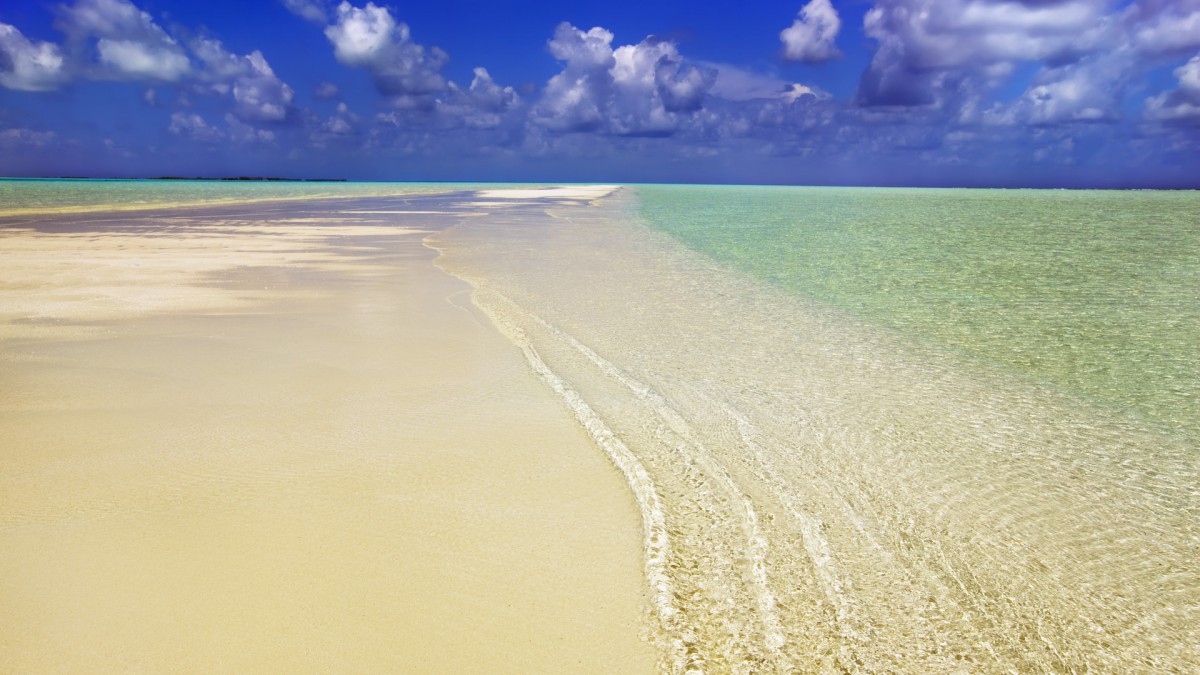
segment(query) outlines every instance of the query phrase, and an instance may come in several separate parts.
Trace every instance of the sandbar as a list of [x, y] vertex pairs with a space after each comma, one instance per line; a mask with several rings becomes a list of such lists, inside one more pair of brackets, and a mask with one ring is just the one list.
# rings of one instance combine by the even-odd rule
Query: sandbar
[[[493, 190], [474, 194], [263, 203], [105, 213], [47, 214], [0, 220], [0, 583], [0, 670], [8, 672], [652, 672], [656, 656], [640, 634], [645, 609], [639, 514], [622, 479], [512, 345], [471, 305], [469, 285], [439, 269], [424, 237], [482, 213], [477, 203], [515, 197]], [[592, 199], [606, 192], [575, 187], [518, 197]]]

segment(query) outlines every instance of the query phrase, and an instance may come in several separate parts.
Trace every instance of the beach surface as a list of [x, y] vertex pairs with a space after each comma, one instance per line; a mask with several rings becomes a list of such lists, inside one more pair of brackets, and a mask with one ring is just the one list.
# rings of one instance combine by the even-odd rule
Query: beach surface
[[[0, 613], [0, 671], [731, 672], [1011, 673], [1016, 672], [1195, 672], [1200, 666], [1200, 467], [1189, 398], [1190, 331], [1158, 330], [1141, 341], [1163, 357], [1130, 359], [1097, 346], [1084, 362], [1144, 367], [1149, 400], [1171, 403], [1150, 415], [943, 344], [757, 277], [654, 227], [645, 207], [670, 187], [478, 187], [455, 192], [7, 218], [0, 234]], [[879, 223], [852, 212], [867, 203], [897, 210], [913, 228], [962, 223], [974, 199], [1038, 203], [1050, 213], [1033, 227], [1061, 228], [1059, 196], [795, 190], [794, 204], [756, 245], [744, 236], [765, 196], [735, 188], [687, 188], [697, 194], [662, 207], [673, 229], [704, 199], [718, 216], [694, 233], [730, 236], [744, 256], [775, 255], [798, 218], [848, 209], [855, 228]], [[1184, 258], [1154, 287], [1121, 265], [1079, 305], [1090, 323], [1097, 298], [1113, 297], [1120, 322], [1168, 306], [1168, 328], [1195, 317]], [[1189, 241], [1189, 198], [1150, 196], [1165, 219], [1157, 231]], [[961, 301], [958, 257], [935, 256], [922, 274]], [[843, 237], [826, 253], [795, 245], [821, 275], [855, 239]], [[1041, 304], [1013, 294], [992, 319], [1004, 323]], [[1111, 223], [1106, 244], [1143, 248], [1123, 223]], [[982, 244], [976, 260], [1012, 259], [1003, 243]], [[1035, 356], [1084, 346], [1069, 339], [1027, 349]], [[879, 264], [919, 260], [882, 246]], [[918, 219], [934, 201], [951, 211], [944, 218]], [[1154, 290], [1149, 305], [1129, 300], [1135, 288]], [[948, 323], [974, 315], [947, 309]], [[782, 271], [814, 273], [798, 262]]]
[[539, 210], [539, 199], [578, 209], [609, 190], [562, 189], [550, 193], [417, 195], [110, 212], [10, 216], [0, 221], [0, 641], [0, 670], [10, 672], [647, 672], [657, 657], [643, 636], [642, 520], [621, 476], [516, 349], [471, 303], [469, 285], [434, 266], [438, 252], [422, 243], [430, 234], [499, 208]]

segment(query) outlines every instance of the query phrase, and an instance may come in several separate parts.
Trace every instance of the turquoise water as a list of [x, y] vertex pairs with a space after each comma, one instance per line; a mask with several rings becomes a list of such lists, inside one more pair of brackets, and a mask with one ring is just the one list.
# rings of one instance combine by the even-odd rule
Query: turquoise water
[[957, 190], [703, 186], [640, 186], [640, 215], [652, 225], [707, 255], [801, 295], [1054, 387], [1156, 426], [1200, 439], [1200, 196], [1198, 192], [1134, 191]]
[[587, 206], [514, 203], [431, 236], [443, 268], [471, 282], [473, 302], [514, 344], [625, 478], [642, 516], [649, 637], [660, 648], [662, 672], [848, 672], [887, 673], [1200, 672], [1200, 557], [1200, 468], [1194, 407], [1196, 339], [1194, 196], [1190, 194], [868, 190], [648, 186], [625, 191]]
[[151, 207], [181, 204], [237, 202], [280, 199], [383, 196], [416, 193], [447, 192], [481, 187], [477, 184], [437, 183], [326, 182], [151, 180], [47, 179], [0, 179], [0, 214], [29, 211]]

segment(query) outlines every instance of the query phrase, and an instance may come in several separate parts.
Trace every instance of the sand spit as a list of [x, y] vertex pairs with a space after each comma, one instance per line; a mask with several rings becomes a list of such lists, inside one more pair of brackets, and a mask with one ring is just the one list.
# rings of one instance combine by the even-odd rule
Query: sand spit
[[[620, 476], [515, 349], [470, 303], [468, 285], [438, 270], [422, 237], [479, 213], [474, 196], [453, 196], [261, 205], [0, 221], [0, 569], [0, 670], [8, 672], [324, 672], [646, 672], [656, 657], [638, 635], [645, 604], [638, 511]], [[563, 188], [588, 200], [602, 192]]]
[[564, 187], [551, 187], [530, 189], [481, 190], [476, 193], [480, 198], [487, 199], [514, 200], [539, 200], [543, 199], [558, 200], [574, 200], [589, 201], [603, 197], [617, 190], [620, 186], [606, 185], [580, 185]]

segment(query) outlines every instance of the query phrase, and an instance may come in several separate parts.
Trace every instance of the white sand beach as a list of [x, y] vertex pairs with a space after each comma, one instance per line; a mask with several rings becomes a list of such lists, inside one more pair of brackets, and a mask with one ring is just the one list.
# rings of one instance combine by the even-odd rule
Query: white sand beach
[[423, 235], [480, 212], [468, 203], [383, 201], [338, 201], [11, 219], [0, 227], [0, 521], [0, 669], [10, 672], [643, 672], [653, 669], [655, 654], [641, 638], [643, 599], [640, 519], [624, 483], [556, 398], [529, 371], [520, 354], [471, 305], [468, 285], [437, 269]]

